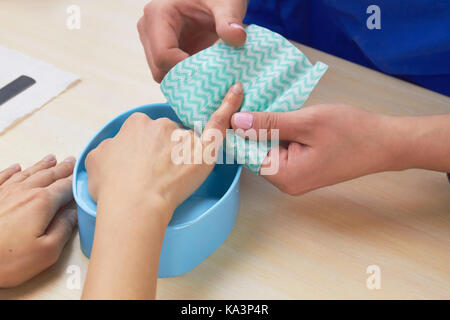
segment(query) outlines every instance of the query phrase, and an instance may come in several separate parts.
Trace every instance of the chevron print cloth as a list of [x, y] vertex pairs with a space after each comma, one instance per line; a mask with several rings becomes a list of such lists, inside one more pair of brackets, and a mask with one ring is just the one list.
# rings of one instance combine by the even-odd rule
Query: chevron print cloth
[[[252, 111], [285, 112], [299, 109], [306, 100], [313, 89], [327, 69], [327, 65], [321, 62], [312, 65], [303, 53], [282, 36], [267, 29], [252, 24], [246, 28], [247, 34], [247, 42], [241, 47], [231, 47], [222, 41], [180, 62], [170, 70], [161, 83], [161, 90], [180, 119], [187, 127], [194, 128], [194, 125], [201, 123], [203, 129], [212, 114], [220, 105], [230, 86], [238, 81], [243, 84], [244, 98], [240, 111]], [[227, 153], [234, 155], [237, 162], [244, 165], [258, 175], [262, 162], [275, 142], [259, 142], [246, 139], [232, 133], [227, 135], [225, 144]]]

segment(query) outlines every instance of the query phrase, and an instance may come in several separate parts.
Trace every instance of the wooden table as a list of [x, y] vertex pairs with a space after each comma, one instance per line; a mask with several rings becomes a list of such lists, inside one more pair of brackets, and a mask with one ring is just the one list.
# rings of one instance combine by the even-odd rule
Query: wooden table
[[[194, 270], [180, 277], [158, 280], [158, 299], [220, 299], [225, 298], [312, 299], [332, 298], [345, 299], [450, 298], [450, 186], [444, 174], [421, 170], [376, 174], [322, 189], [297, 197], [286, 196], [260, 178], [245, 170], [241, 182], [242, 191], [241, 206], [235, 228], [222, 246]], [[21, 120], [0, 136], [0, 168], [19, 161], [26, 167], [48, 153], [55, 153], [59, 159], [69, 155], [77, 155], [93, 134], [107, 121], [120, 112], [139, 105], [165, 101], [158, 85], [151, 78], [138, 37], [136, 23], [147, 0], [69, 0], [42, 0], [38, 1], [4, 0], [0, 2], [0, 43], [81, 76], [82, 80], [33, 114]], [[450, 112], [449, 98], [348, 62], [316, 50], [298, 45], [313, 63], [319, 59], [331, 67], [306, 103], [342, 102], [355, 105], [365, 109], [392, 114], [433, 114]], [[66, 272], [69, 265], [80, 266], [83, 280], [89, 263], [80, 250], [78, 234], [74, 235], [57, 264], [25, 284], [15, 289], [0, 290], [0, 299], [79, 299], [82, 290], [69, 289], [66, 284], [70, 275]], [[81, 29], [71, 31], [66, 28], [67, 6], [77, 4], [81, 9]], [[368, 265], [378, 265], [381, 271], [381, 290], [369, 290], [366, 285]]]

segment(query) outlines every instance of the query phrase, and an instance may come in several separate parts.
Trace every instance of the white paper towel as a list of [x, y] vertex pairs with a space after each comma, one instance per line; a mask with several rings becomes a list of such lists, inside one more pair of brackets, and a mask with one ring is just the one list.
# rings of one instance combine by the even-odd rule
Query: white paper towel
[[78, 76], [58, 69], [52, 65], [25, 55], [17, 51], [0, 46], [0, 89], [23, 74], [34, 79], [36, 83], [27, 89], [0, 106], [0, 133], [16, 120], [30, 113], [43, 105], [53, 98], [57, 96], [71, 84], [79, 78]]

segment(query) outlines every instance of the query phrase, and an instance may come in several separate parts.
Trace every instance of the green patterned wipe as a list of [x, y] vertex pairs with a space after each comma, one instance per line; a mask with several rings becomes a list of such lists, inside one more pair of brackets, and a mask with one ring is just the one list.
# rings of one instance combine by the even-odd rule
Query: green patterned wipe
[[[205, 125], [214, 111], [219, 107], [230, 86], [238, 81], [243, 84], [244, 94], [244, 100], [240, 111], [252, 111], [285, 112], [299, 109], [306, 100], [316, 84], [327, 69], [327, 65], [321, 62], [312, 65], [303, 53], [282, 36], [267, 29], [255, 25], [251, 25], [246, 28], [247, 40], [243, 46], [237, 47], [230, 46], [223, 42], [218, 43], [184, 60], [171, 69], [161, 83], [161, 90], [178, 116], [185, 125], [192, 128], [196, 122]], [[270, 143], [262, 143], [246, 140], [237, 135], [232, 134], [226, 138], [226, 151], [233, 150], [237, 160], [258, 175], [261, 164], [271, 147]]]

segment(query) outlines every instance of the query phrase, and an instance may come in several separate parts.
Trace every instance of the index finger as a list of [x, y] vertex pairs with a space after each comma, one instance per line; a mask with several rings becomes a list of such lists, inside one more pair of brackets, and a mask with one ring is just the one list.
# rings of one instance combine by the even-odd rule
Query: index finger
[[208, 131], [217, 130], [221, 133], [222, 137], [224, 138], [226, 134], [226, 130], [231, 127], [231, 118], [234, 113], [239, 109], [242, 103], [243, 99], [243, 91], [242, 84], [239, 82], [230, 87], [221, 105], [212, 115], [209, 121], [206, 126], [204, 131], [202, 135], [202, 140], [205, 140], [208, 134]]
[[144, 37], [147, 42], [147, 46], [150, 51], [149, 57], [150, 55], [151, 62], [160, 74], [161, 81], [164, 75], [176, 64], [190, 55], [179, 48], [179, 39], [181, 31], [181, 18], [177, 12], [169, 7], [163, 7], [153, 6], [145, 10], [144, 21], [145, 21], [143, 29]]
[[212, 115], [203, 132], [201, 137], [201, 141], [205, 151], [203, 155], [207, 154], [208, 158], [203, 159], [209, 164], [213, 164], [217, 161], [218, 151], [222, 145], [226, 135], [226, 131], [231, 125], [231, 116], [240, 108], [243, 98], [243, 92], [241, 83], [237, 83], [230, 88], [221, 105]]

